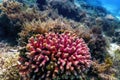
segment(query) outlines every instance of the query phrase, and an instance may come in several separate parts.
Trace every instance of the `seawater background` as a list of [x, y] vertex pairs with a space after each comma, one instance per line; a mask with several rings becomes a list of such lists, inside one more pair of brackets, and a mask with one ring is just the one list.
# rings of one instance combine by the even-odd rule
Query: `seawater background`
[[101, 1], [103, 7], [104, 7], [114, 15], [120, 20], [120, 0], [98, 0]]
[[[89, 4], [96, 6], [102, 6], [103, 7], [115, 16], [120, 20], [120, 0], [82, 0], [85, 1]], [[76, 5], [80, 6], [79, 5], [79, 1], [83, 1], [81, 0], [75, 0]]]

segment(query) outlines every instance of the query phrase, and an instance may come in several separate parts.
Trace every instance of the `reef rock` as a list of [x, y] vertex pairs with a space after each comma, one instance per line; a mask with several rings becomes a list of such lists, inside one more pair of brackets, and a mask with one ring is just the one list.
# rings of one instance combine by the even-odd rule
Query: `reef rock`
[[54, 10], [55, 11], [57, 11], [55, 12], [63, 16], [64, 17], [65, 17], [78, 21], [80, 21], [81, 18], [85, 16], [85, 14], [81, 14], [84, 12], [82, 11], [75, 5], [73, 0], [63, 0], [65, 1], [59, 0], [52, 0], [44, 1], [46, 0], [42, 1], [44, 0], [39, 1], [41, 0], [37, 0], [38, 6], [40, 10], [44, 10], [48, 9], [48, 7]]
[[116, 18], [114, 17], [110, 14], [109, 14], [104, 17], [109, 20], [114, 20]]

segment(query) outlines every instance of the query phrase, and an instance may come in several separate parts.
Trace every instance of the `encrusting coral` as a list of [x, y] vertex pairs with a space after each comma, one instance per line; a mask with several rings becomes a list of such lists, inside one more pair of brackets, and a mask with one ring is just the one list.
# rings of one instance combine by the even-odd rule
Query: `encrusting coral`
[[81, 72], [86, 70], [86, 69], [90, 67], [91, 62], [90, 58], [91, 58], [89, 51], [89, 49], [83, 39], [71, 34], [72, 33], [66, 32], [61, 34], [49, 32], [50, 33], [45, 33], [44, 35], [40, 34], [36, 35], [35, 37], [31, 37], [29, 40], [29, 42], [26, 47], [26, 53], [21, 53], [20, 56], [19, 60], [20, 64], [19, 65], [20, 74], [25, 80], [28, 76], [31, 79], [35, 80], [42, 79], [80, 79], [81, 75]]

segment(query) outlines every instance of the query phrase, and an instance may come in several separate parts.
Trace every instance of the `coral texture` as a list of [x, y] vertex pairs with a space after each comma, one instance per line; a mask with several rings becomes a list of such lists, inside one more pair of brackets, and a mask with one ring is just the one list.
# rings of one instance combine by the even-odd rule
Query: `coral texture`
[[79, 39], [79, 38], [74, 35], [72, 35], [68, 32], [60, 34], [50, 32], [52, 33], [46, 33], [43, 35], [41, 35], [39, 34], [34, 37], [31, 37], [29, 40], [29, 42], [26, 47], [27, 52], [21, 54], [19, 59], [20, 65], [19, 64], [20, 73], [23, 77], [24, 79], [27, 73], [28, 75], [29, 73], [30, 79], [34, 79], [35, 80], [40, 79], [79, 79], [82, 71], [85, 71], [85, 69], [89, 68], [91, 62], [90, 58], [91, 58], [89, 51], [89, 49], [82, 38]]
[[37, 20], [41, 19], [42, 21], [45, 20], [48, 13], [49, 12], [44, 13], [46, 12], [41, 12], [36, 9], [38, 8], [27, 6], [29, 5], [25, 5], [24, 3], [17, 2], [16, 0], [9, 0], [6, 2], [4, 2], [0, 4], [0, 12], [1, 10], [0, 17], [0, 26], [1, 24], [0, 31], [0, 36], [4, 36], [3, 37], [5, 36], [5, 38], [8, 37], [14, 36], [12, 37], [13, 41], [16, 40], [16, 36], [17, 38], [20, 36], [17, 34], [23, 30], [23, 27], [24, 23], [34, 21], [32, 20]]
[[33, 35], [39, 34], [43, 34], [50, 31], [50, 32], [61, 33], [65, 32], [66, 31], [70, 31], [68, 32], [72, 31], [71, 24], [71, 23], [66, 20], [59, 18], [54, 20], [52, 19], [47, 19], [46, 21], [42, 21], [41, 19], [37, 21], [38, 20], [35, 20], [31, 22], [26, 22], [22, 25], [24, 26], [20, 33], [19, 32], [20, 39], [19, 37], [19, 42], [18, 42], [21, 46], [25, 45], [24, 46], [28, 43], [28, 39]]
[[11, 53], [10, 55], [10, 52], [6, 53], [8, 52], [1, 54], [0, 55], [0, 80], [20, 80], [19, 69], [18, 71], [17, 62], [19, 56], [18, 53]]
[[101, 34], [103, 34], [101, 28], [97, 26], [98, 27], [95, 26], [90, 29], [88, 28], [89, 29], [85, 29], [79, 28], [81, 27], [76, 28], [75, 33], [79, 36], [84, 39], [84, 40], [87, 44], [90, 49], [90, 53], [91, 53], [92, 60], [98, 60], [100, 62], [104, 62], [104, 61], [107, 56], [107, 52], [106, 48], [108, 44], [107, 45], [107, 41], [106, 38]]
[[92, 61], [90, 69], [89, 70], [91, 71], [88, 71], [88, 75], [91, 76], [88, 78], [91, 80], [90, 78], [93, 78], [95, 80], [119, 80], [115, 78], [117, 77], [116, 76], [115, 73], [116, 75], [116, 70], [117, 69], [113, 68], [113, 62], [111, 58], [109, 57], [108, 56], [105, 60], [105, 62], [100, 64], [99, 61], [93, 60], [95, 61]]

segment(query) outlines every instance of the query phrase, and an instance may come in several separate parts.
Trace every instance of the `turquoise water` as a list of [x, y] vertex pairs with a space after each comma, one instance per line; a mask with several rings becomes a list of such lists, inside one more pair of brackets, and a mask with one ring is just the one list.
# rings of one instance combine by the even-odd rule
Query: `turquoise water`
[[[104, 7], [107, 10], [112, 13], [115, 16], [120, 20], [120, 0], [85, 0], [88, 3], [92, 5], [95, 5], [95, 6], [101, 6]], [[75, 2], [79, 6], [79, 1], [82, 1], [82, 0], [75, 0]], [[83, 1], [84, 1], [84, 0]]]
[[98, 0], [101, 1], [103, 7], [104, 7], [114, 15], [120, 20], [120, 0]]

